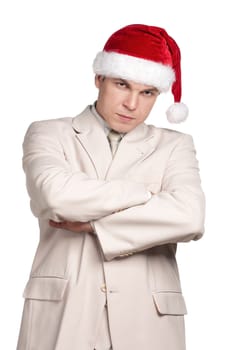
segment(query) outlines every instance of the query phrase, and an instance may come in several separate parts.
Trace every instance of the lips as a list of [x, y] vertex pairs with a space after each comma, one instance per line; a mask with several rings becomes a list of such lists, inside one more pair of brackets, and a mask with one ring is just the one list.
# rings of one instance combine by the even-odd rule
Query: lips
[[132, 120], [136, 118], [130, 116], [121, 114], [117, 114], [120, 118], [124, 120], [129, 120], [127, 121]]

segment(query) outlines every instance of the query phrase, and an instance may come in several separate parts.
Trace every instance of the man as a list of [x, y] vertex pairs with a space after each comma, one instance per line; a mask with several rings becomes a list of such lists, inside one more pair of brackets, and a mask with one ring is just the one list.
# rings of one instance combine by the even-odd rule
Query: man
[[25, 136], [23, 164], [27, 179], [27, 187], [31, 200], [31, 211], [38, 217], [41, 232], [40, 241], [29, 279], [24, 292], [25, 304], [17, 350], [143, 350], [185, 350], [184, 324], [185, 304], [181, 289], [175, 255], [177, 243], [200, 239], [204, 230], [204, 196], [201, 188], [197, 161], [191, 136], [171, 130], [158, 128], [144, 123], [160, 93], [172, 87], [175, 104], [168, 109], [168, 120], [174, 122], [184, 121], [187, 114], [187, 107], [181, 103], [180, 51], [177, 45], [164, 29], [143, 25], [129, 25], [114, 33], [94, 61], [95, 83], [99, 91], [97, 102], [88, 107], [77, 117], [35, 122], [29, 128]]

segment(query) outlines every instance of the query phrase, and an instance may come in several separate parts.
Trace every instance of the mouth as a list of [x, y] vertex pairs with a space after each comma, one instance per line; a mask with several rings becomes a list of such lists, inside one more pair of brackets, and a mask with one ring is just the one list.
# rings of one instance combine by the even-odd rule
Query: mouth
[[127, 121], [134, 120], [135, 118], [130, 116], [117, 113], [117, 115], [118, 115], [120, 119]]

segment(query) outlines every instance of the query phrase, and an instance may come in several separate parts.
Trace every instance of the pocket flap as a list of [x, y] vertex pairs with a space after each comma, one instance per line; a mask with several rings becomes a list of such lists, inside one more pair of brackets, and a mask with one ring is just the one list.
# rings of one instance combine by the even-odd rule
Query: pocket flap
[[62, 278], [52, 277], [31, 277], [28, 282], [25, 288], [23, 295], [24, 298], [29, 299], [48, 300], [52, 300], [57, 301], [62, 300], [67, 284], [68, 280]]
[[187, 311], [185, 301], [182, 294], [177, 292], [160, 292], [158, 293], [153, 293], [153, 296], [154, 302], [159, 313], [160, 314], [165, 315], [163, 314], [170, 315], [183, 315], [187, 314]]

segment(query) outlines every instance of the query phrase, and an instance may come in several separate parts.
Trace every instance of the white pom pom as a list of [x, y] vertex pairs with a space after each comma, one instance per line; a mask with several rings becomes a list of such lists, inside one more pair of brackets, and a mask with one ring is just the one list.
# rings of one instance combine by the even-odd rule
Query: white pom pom
[[167, 118], [170, 123], [180, 123], [186, 120], [188, 115], [188, 107], [183, 103], [174, 103], [174, 104], [170, 106], [166, 112]]

